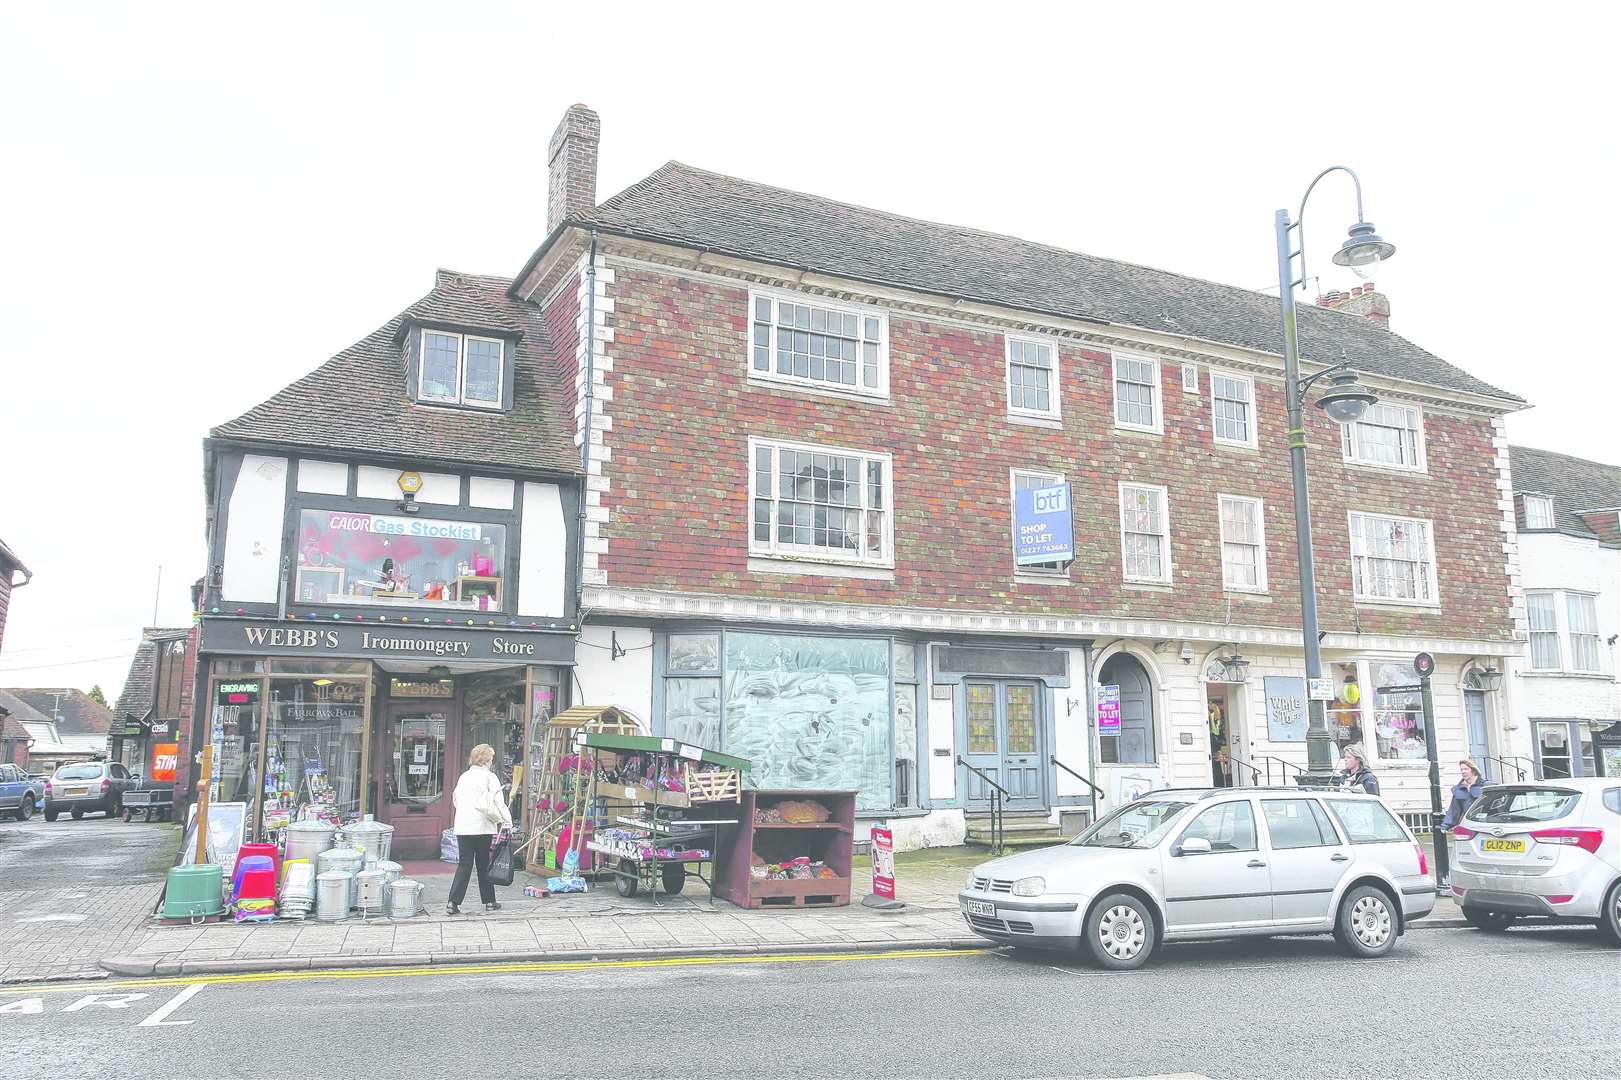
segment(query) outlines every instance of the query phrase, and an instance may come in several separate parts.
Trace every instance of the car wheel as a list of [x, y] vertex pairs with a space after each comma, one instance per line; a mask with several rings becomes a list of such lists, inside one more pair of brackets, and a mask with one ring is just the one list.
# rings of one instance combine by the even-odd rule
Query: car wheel
[[1129, 970], [1141, 967], [1151, 956], [1156, 946], [1156, 931], [1151, 912], [1141, 900], [1127, 893], [1109, 894], [1098, 902], [1087, 917], [1084, 933], [1084, 941], [1091, 958], [1098, 966], [1111, 970]]
[[1597, 922], [1600, 935], [1609, 945], [1621, 947], [1621, 880], [1612, 886]]
[[1375, 886], [1366, 885], [1353, 888], [1342, 900], [1336, 923], [1335, 935], [1341, 946], [1350, 955], [1360, 958], [1369, 958], [1385, 955], [1394, 947], [1397, 936], [1397, 922], [1389, 896]]
[[44, 817], [47, 822], [56, 822], [60, 812], [53, 808], [47, 808], [44, 812]]
[[73, 820], [77, 821], [82, 819], [84, 815], [83, 808], [75, 807], [70, 811], [70, 815]]
[[1464, 920], [1471, 926], [1487, 932], [1502, 932], [1511, 926], [1517, 918], [1514, 914], [1483, 909], [1476, 907], [1465, 906], [1461, 909]]
[[35, 802], [32, 796], [27, 796], [22, 801], [16, 814], [18, 821], [23, 822], [30, 820], [35, 811]]

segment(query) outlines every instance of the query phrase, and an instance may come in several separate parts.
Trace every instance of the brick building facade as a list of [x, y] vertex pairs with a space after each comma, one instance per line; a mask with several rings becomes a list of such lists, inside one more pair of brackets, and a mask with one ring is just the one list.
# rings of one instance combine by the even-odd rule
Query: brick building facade
[[[1306, 761], [1302, 720], [1289, 714], [1303, 670], [1276, 300], [1258, 294], [965, 229], [925, 223], [672, 164], [594, 208], [594, 175], [555, 176], [556, 168], [594, 168], [598, 123], [574, 107], [554, 137], [550, 189], [572, 193], [509, 294], [544, 310], [558, 353], [587, 473], [577, 698], [628, 708], [656, 729], [754, 756], [763, 785], [857, 787], [864, 816], [890, 818], [906, 843], [956, 841], [989, 791], [970, 763], [1009, 790], [1011, 806], [1057, 817], [1066, 807], [1101, 810], [1145, 785], [1283, 782]], [[1525, 405], [1388, 331], [1389, 302], [1369, 286], [1300, 313], [1306, 370], [1349, 358], [1382, 404], [1348, 435], [1313, 409], [1308, 434], [1319, 598], [1336, 741], [1362, 745], [1400, 809], [1427, 806], [1427, 770], [1415, 700], [1377, 688], [1409, 681], [1412, 654], [1429, 650], [1440, 660], [1436, 724], [1443, 757], [1503, 745], [1509, 689], [1489, 700], [1486, 744], [1474, 747], [1463, 717], [1466, 686], [1522, 649], [1524, 622], [1502, 416]], [[1061, 566], [1015, 566], [1014, 488], [1069, 484], [1075, 558]], [[1120, 734], [1094, 729], [1100, 686], [1120, 695]]]

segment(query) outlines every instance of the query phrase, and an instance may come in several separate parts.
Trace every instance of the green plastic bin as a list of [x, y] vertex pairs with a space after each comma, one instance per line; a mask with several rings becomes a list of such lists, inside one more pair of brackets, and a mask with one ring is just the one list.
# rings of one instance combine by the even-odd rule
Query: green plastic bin
[[220, 915], [224, 913], [223, 894], [223, 870], [218, 864], [195, 864], [174, 867], [168, 871], [164, 902], [161, 914], [166, 919], [185, 919]]

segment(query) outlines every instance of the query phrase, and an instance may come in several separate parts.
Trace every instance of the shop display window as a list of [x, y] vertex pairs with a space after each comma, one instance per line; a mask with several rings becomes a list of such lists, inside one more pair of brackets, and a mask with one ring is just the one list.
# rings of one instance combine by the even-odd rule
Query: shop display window
[[340, 825], [360, 818], [365, 716], [366, 679], [271, 679], [266, 724], [262, 829], [269, 835], [298, 819], [321, 819]]
[[1361, 748], [1363, 743], [1362, 704], [1362, 689], [1358, 682], [1357, 668], [1354, 663], [1337, 663], [1330, 665], [1330, 673], [1336, 696], [1327, 707], [1328, 728], [1336, 746], [1336, 756], [1348, 746]]
[[[1427, 755], [1421, 693], [1414, 691], [1390, 692], [1376, 691], [1374, 726], [1378, 759], [1389, 761], [1426, 760]], [[1416, 679], [1411, 666], [1407, 664], [1381, 662], [1372, 664], [1376, 687], [1414, 684]]]
[[447, 714], [438, 711], [424, 710], [398, 713], [392, 719], [389, 742], [392, 756], [386, 768], [387, 796], [391, 803], [426, 805], [435, 802], [444, 795]]
[[429, 606], [471, 611], [503, 611], [506, 526], [486, 523], [376, 514], [356, 510], [302, 510], [293, 596], [296, 603]]
[[249, 677], [219, 679], [214, 683], [210, 720], [210, 740], [213, 745], [211, 799], [218, 802], [253, 802], [255, 786], [255, 768], [258, 756], [263, 684], [261, 678]]
[[523, 677], [507, 672], [468, 678], [464, 696], [462, 745], [464, 758], [479, 744], [490, 744], [496, 755], [492, 767], [505, 786], [513, 784], [524, 761]]

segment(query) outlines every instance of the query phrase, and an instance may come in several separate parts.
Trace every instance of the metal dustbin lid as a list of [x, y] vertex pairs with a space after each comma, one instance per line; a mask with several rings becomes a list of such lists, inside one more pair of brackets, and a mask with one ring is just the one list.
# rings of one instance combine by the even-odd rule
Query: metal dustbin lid
[[385, 882], [392, 882], [402, 877], [404, 869], [402, 863], [386, 860], [380, 860], [372, 864], [369, 869], [380, 871], [385, 875]]
[[376, 821], [369, 815], [364, 819], [344, 826], [343, 831], [346, 838], [352, 844], [362, 842], [362, 838], [394, 833], [394, 826]]
[[319, 853], [316, 860], [318, 871], [323, 874], [329, 871], [340, 871], [352, 874], [362, 870], [364, 858], [361, 852], [352, 848], [333, 848]]
[[284, 831], [291, 836], [297, 836], [302, 835], [331, 837], [336, 831], [336, 827], [327, 822], [316, 820], [298, 820], [287, 825]]

